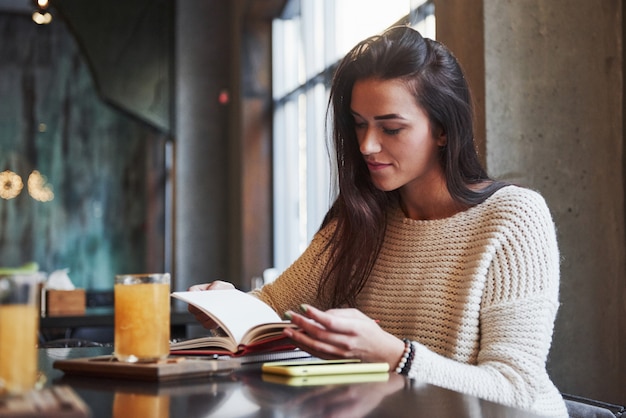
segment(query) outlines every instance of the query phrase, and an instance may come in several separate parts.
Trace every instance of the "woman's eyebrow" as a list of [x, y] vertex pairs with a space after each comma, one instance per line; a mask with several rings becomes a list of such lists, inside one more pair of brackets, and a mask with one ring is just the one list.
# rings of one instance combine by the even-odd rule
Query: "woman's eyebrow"
[[391, 114], [389, 114], [377, 116], [374, 117], [375, 120], [379, 120], [396, 119], [406, 119], [399, 114], [393, 113]]
[[[382, 120], [397, 119], [401, 119], [405, 120], [405, 118], [399, 114], [395, 113], [391, 113], [391, 114], [380, 115], [378, 116], [374, 116], [374, 120]], [[363, 118], [362, 117], [359, 113], [353, 110], [351, 110], [352, 115]]]

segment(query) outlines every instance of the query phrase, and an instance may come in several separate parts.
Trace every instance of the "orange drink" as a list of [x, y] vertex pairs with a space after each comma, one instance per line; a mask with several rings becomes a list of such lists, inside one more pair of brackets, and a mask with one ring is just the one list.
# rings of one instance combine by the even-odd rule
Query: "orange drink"
[[140, 394], [134, 393], [126, 393], [116, 392], [114, 396], [113, 411], [113, 418], [139, 417], [152, 418], [169, 418], [169, 408], [170, 398], [166, 395]]
[[114, 288], [115, 321], [114, 350], [115, 356], [118, 360], [127, 362], [154, 361], [166, 358], [169, 354], [170, 320], [170, 274], [150, 274], [148, 275], [120, 275], [116, 276]]
[[33, 389], [36, 382], [38, 369], [37, 352], [37, 337], [39, 321], [39, 311], [36, 298], [40, 278], [39, 274], [25, 275], [0, 276], [0, 393], [21, 393]]

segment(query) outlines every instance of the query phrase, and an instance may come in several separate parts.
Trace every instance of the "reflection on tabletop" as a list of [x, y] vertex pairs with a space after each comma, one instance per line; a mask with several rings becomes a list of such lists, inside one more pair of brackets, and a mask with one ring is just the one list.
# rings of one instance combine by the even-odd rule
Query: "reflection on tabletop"
[[84, 358], [111, 354], [112, 347], [60, 348], [38, 350], [40, 369], [47, 377], [46, 385], [68, 385], [87, 404], [93, 418], [106, 417], [133, 416], [131, 409], [142, 406], [141, 417], [182, 418], [280, 416], [317, 417], [324, 416], [345, 417], [433, 417], [530, 417], [534, 416], [469, 396], [426, 384], [419, 384], [393, 373], [385, 380], [360, 383], [297, 386], [272, 382], [264, 377], [259, 369], [245, 368], [237, 371], [202, 377], [159, 382], [79, 376], [64, 373], [52, 367], [56, 359]]

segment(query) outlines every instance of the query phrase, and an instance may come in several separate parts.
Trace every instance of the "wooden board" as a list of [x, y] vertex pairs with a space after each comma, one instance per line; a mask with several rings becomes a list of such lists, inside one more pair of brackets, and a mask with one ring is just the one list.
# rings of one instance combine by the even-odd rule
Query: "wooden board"
[[61, 370], [66, 374], [70, 375], [91, 376], [111, 378], [153, 381], [161, 381], [174, 380], [211, 375], [230, 372], [240, 366], [240, 362], [236, 360], [219, 360], [178, 357], [152, 363], [130, 363], [120, 362], [110, 355], [96, 357], [60, 360], [56, 360], [53, 364], [53, 368]]

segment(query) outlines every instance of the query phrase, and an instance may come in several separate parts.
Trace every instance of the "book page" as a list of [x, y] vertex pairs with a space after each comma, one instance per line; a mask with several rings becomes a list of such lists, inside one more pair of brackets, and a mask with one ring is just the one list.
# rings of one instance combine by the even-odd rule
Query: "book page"
[[236, 289], [177, 292], [172, 293], [172, 297], [182, 300], [199, 308], [217, 322], [224, 331], [232, 337], [238, 345], [247, 331], [255, 326], [266, 323], [283, 322], [279, 315], [268, 305], [255, 297]]
[[170, 344], [170, 349], [174, 351], [180, 350], [197, 349], [206, 349], [207, 351], [218, 352], [222, 349], [226, 350], [234, 354], [238, 350], [238, 346], [236, 344], [230, 337], [220, 336], [207, 336], [205, 337], [200, 337], [179, 341], [174, 342]]
[[287, 321], [277, 324], [275, 323], [258, 325], [248, 330], [248, 331], [240, 343], [243, 345], [254, 345], [268, 339], [275, 339], [281, 336], [285, 328], [297, 328], [295, 324]]

